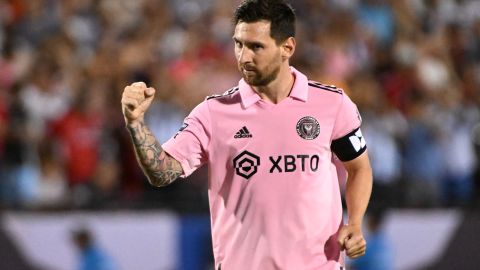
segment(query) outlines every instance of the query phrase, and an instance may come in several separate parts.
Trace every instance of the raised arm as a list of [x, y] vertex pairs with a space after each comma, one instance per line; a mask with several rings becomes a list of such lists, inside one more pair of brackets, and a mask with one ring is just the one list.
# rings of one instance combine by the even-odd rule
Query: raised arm
[[165, 186], [171, 183], [180, 176], [183, 172], [182, 168], [179, 162], [165, 152], [162, 148], [160, 144], [144, 122], [144, 115], [153, 100], [155, 92], [155, 88], [149, 88], [142, 82], [137, 82], [125, 87], [122, 97], [122, 110], [127, 128], [132, 139], [137, 159], [150, 184], [159, 187]]

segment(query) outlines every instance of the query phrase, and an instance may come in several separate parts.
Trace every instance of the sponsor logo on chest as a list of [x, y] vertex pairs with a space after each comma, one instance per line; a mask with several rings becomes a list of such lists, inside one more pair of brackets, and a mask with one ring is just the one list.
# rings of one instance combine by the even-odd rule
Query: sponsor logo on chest
[[[270, 174], [281, 173], [290, 173], [298, 171], [305, 172], [316, 172], [319, 167], [320, 157], [317, 155], [298, 154], [300, 155], [291, 155], [269, 156], [268, 159], [268, 171]], [[233, 159], [233, 166], [237, 175], [242, 177], [248, 180], [259, 171], [259, 167], [262, 163], [262, 158], [259, 156], [249, 151], [245, 150]]]

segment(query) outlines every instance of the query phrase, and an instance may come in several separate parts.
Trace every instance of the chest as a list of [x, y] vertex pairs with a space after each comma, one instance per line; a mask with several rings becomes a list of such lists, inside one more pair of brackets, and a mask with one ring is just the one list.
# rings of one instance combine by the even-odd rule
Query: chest
[[245, 111], [237, 112], [233, 111], [229, 112], [225, 112], [214, 115], [213, 127], [214, 133], [213, 149], [225, 149], [233, 155], [245, 150], [249, 150], [268, 155], [294, 155], [292, 156], [318, 154], [324, 152], [330, 152], [331, 139], [335, 121], [336, 111], [328, 106], [320, 107], [313, 104], [308, 104], [303, 103], [296, 105], [282, 107], [266, 108], [259, 106], [254, 106]]

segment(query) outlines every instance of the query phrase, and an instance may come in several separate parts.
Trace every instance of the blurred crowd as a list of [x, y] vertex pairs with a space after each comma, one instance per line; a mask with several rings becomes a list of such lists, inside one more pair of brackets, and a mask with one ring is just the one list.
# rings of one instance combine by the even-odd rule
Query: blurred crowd
[[[238, 0], [0, 0], [0, 207], [11, 209], [47, 209], [169, 207], [187, 211], [205, 210], [206, 192], [206, 174], [205, 169], [162, 190], [149, 187], [136, 162], [119, 104], [123, 87], [135, 81], [144, 81], [157, 89], [156, 99], [145, 118], [160, 142], [164, 142], [177, 131], [188, 112], [208, 95], [221, 93], [238, 83], [239, 77], [233, 53], [231, 16]], [[292, 64], [314, 80], [342, 87], [357, 104], [363, 118], [363, 131], [368, 144], [374, 175], [374, 200], [393, 207], [444, 207], [473, 205], [479, 199], [480, 97], [480, 1], [468, 0], [291, 0], [298, 16], [297, 49]]]

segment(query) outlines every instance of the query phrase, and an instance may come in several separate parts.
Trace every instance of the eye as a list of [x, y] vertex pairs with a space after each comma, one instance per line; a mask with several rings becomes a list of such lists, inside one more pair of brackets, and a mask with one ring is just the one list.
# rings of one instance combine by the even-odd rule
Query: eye
[[235, 46], [238, 48], [242, 48], [243, 46], [241, 42], [237, 41], [235, 41]]
[[253, 44], [252, 46], [252, 50], [257, 51], [264, 48], [263, 47], [263, 46], [259, 44]]
[[260, 50], [264, 48], [263, 45], [259, 44], [252, 44], [252, 46], [250, 47], [254, 52], [258, 52]]

